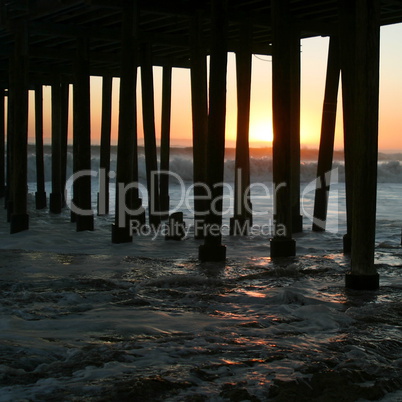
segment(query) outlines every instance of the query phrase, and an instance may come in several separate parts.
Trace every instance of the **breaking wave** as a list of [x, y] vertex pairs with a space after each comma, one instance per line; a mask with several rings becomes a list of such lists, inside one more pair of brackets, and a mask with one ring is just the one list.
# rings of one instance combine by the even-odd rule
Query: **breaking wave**
[[[192, 181], [193, 164], [190, 152], [172, 152], [170, 160], [170, 171], [179, 176], [185, 181]], [[378, 164], [378, 182], [385, 183], [402, 183], [402, 164], [400, 160], [380, 160]], [[272, 182], [272, 158], [268, 156], [266, 157], [251, 157], [251, 178], [252, 182]], [[300, 170], [301, 180], [302, 183], [307, 183], [315, 179], [317, 170], [317, 161], [302, 161]], [[234, 181], [235, 167], [235, 161], [231, 154], [225, 161], [225, 181], [230, 182]], [[35, 155], [32, 151], [28, 157], [28, 182], [36, 182], [36, 160]], [[44, 154], [45, 176], [45, 181], [51, 181], [51, 155], [50, 150]], [[344, 182], [345, 173], [343, 161], [335, 160], [333, 164], [332, 168], [337, 170], [338, 178], [339, 182]], [[146, 181], [145, 157], [141, 153], [138, 158], [139, 176], [139, 180]], [[67, 155], [67, 178], [72, 174], [73, 156], [70, 150]], [[92, 169], [97, 170], [99, 169], [100, 158], [98, 153], [94, 152], [92, 158]], [[115, 172], [116, 166], [116, 153], [112, 151], [111, 162], [111, 170]]]

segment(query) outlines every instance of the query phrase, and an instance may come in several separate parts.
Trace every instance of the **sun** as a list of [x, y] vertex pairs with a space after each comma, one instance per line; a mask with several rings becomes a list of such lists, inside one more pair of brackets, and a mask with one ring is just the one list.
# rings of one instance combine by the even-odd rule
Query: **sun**
[[260, 122], [251, 123], [250, 126], [249, 141], [252, 143], [258, 143], [258, 145], [268, 145], [273, 139], [272, 122], [268, 121], [258, 121]]

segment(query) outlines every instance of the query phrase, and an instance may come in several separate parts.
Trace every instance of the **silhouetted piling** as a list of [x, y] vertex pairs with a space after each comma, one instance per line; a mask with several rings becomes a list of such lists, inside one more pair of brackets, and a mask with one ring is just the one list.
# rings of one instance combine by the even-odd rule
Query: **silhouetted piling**
[[15, 131], [12, 140], [13, 141], [12, 176], [13, 207], [10, 219], [10, 232], [11, 234], [23, 231], [29, 229], [29, 216], [27, 212], [27, 158], [28, 118], [28, 63], [29, 59], [28, 52], [28, 36], [27, 27], [24, 22], [20, 22], [16, 27], [14, 56], [13, 60], [14, 64], [13, 68], [14, 72], [13, 76], [15, 80], [13, 87], [15, 107], [14, 110], [14, 127]]
[[292, 52], [300, 52], [293, 44], [293, 35], [288, 0], [271, 0], [272, 12], [272, 30], [273, 42], [272, 49], [273, 53], [272, 62], [273, 129], [273, 172], [274, 194], [274, 235], [270, 242], [271, 250], [271, 257], [295, 256], [295, 242], [292, 238], [292, 196], [291, 192], [292, 166], [292, 119], [293, 115], [292, 104], [292, 69], [291, 64], [294, 59]]
[[155, 128], [154, 95], [153, 73], [152, 60], [152, 50], [149, 45], [145, 45], [142, 49], [141, 80], [141, 87], [142, 91], [144, 138], [145, 154], [146, 174], [147, 178], [149, 223], [154, 226], [158, 226], [161, 220], [160, 211], [159, 186], [156, 139]]
[[62, 207], [66, 207], [65, 190], [66, 183], [67, 177], [67, 163], [68, 141], [68, 135], [69, 113], [69, 84], [62, 81], [60, 90], [61, 92], [61, 101], [60, 124], [60, 130], [61, 138], [60, 142], [61, 154], [61, 175], [60, 173], [61, 180], [62, 202]]
[[[72, 147], [73, 153], [73, 175], [78, 174], [79, 165], [78, 164], [78, 138], [77, 140], [78, 131], [76, 128], [76, 123], [73, 119], [73, 143]], [[72, 192], [71, 201], [72, 205], [76, 205], [78, 197], [78, 183], [76, 179], [72, 185]], [[76, 214], [72, 208], [70, 208], [70, 221], [74, 224], [76, 221]], [[74, 85], [73, 88], [73, 118], [74, 116], [74, 97], [76, 96], [74, 92]]]
[[222, 207], [224, 171], [225, 137], [226, 97], [227, 53], [227, 0], [212, 0], [212, 36], [210, 62], [209, 105], [209, 111], [207, 145], [207, 181], [211, 195], [208, 214], [206, 218], [206, 231], [204, 244], [199, 247], [199, 259], [202, 261], [224, 261], [226, 258], [226, 248], [222, 243]]
[[52, 140], [51, 146], [52, 154], [52, 191], [50, 195], [49, 206], [50, 213], [60, 214], [62, 209], [63, 200], [61, 178], [61, 89], [60, 82], [57, 77], [55, 82], [51, 85], [51, 98], [52, 108], [51, 112], [52, 122], [52, 134], [51, 132]]
[[343, 120], [344, 142], [344, 158], [345, 180], [346, 204], [347, 231], [343, 238], [343, 251], [346, 255], [351, 252], [352, 244], [352, 216], [354, 168], [353, 165], [355, 158], [353, 149], [354, 121], [354, 103], [355, 105], [353, 86], [355, 77], [352, 72], [354, 67], [354, 51], [353, 39], [355, 36], [355, 16], [354, 3], [341, 0], [340, 3], [340, 16], [342, 23], [340, 26], [339, 37], [342, 48], [340, 53], [341, 71]]
[[76, 165], [77, 171], [82, 177], [75, 179], [77, 193], [79, 194], [74, 193], [74, 200], [77, 208], [76, 217], [76, 231], [94, 230], [94, 219], [91, 202], [91, 177], [90, 173], [91, 167], [91, 136], [90, 113], [90, 86], [88, 44], [87, 40], [81, 38], [77, 40], [77, 53], [74, 62], [74, 77], [73, 100], [74, 140], [77, 144], [77, 153], [73, 156], [78, 160]]
[[250, 196], [250, 166], [249, 143], [250, 102], [251, 96], [251, 80], [252, 58], [250, 47], [250, 43], [252, 35], [252, 26], [248, 23], [243, 26], [240, 32], [240, 47], [236, 54], [237, 99], [237, 129], [236, 146], [235, 169], [234, 208], [234, 215], [230, 222], [230, 233], [233, 235], [247, 235], [252, 224], [252, 214]]
[[301, 163], [300, 148], [300, 113], [301, 79], [301, 68], [300, 35], [299, 31], [290, 26], [290, 59], [290, 63], [291, 107], [291, 115], [290, 119], [291, 131], [291, 157], [290, 161], [291, 177], [290, 185], [291, 189], [292, 229], [292, 233], [298, 233], [303, 231], [303, 217], [300, 212], [300, 167]]
[[5, 153], [5, 97], [4, 99], [5, 93], [5, 89], [0, 87], [0, 198], [5, 197], [5, 158], [6, 154]]
[[[116, 182], [115, 222], [112, 228], [112, 243], [123, 243], [132, 241], [131, 219], [140, 224], [140, 216], [139, 212], [141, 200], [138, 197], [138, 188], [132, 188], [131, 190], [127, 188], [130, 184], [136, 185], [138, 181], [137, 136], [136, 92], [137, 70], [137, 66], [138, 54], [137, 50], [138, 42], [138, 20], [137, 3], [134, 3], [130, 6], [126, 6], [123, 10], [121, 58], [119, 117], [118, 138]], [[131, 207], [136, 207], [136, 211], [130, 211]]]
[[194, 234], [195, 238], [203, 238], [203, 230], [205, 217], [207, 212], [208, 204], [206, 197], [206, 171], [207, 163], [206, 163], [208, 112], [207, 74], [206, 51], [203, 45], [203, 39], [200, 15], [195, 15], [191, 20], [191, 26], [190, 30], [191, 36], [191, 65], [190, 69], [191, 83], [192, 130], [193, 160], [194, 204]]
[[112, 106], [112, 90], [113, 76], [104, 76], [102, 79], [102, 99], [101, 122], [101, 132], [100, 155], [100, 168], [103, 175], [104, 175], [103, 180], [100, 180], [100, 186], [97, 199], [97, 215], [104, 215], [109, 213], [109, 186], [110, 180], [109, 176], [110, 170], [111, 136]]
[[[352, 234], [351, 272], [346, 275], [346, 287], [356, 289], [377, 289], [379, 285], [379, 278], [374, 263], [375, 228], [376, 216], [377, 166], [378, 144], [378, 110], [379, 76], [380, 10], [380, 0], [363, 0], [353, 3], [342, 0], [341, 8], [349, 13], [350, 23], [342, 24], [342, 29], [350, 35], [342, 37], [341, 52], [349, 45], [345, 43], [346, 39], [352, 43], [353, 57], [350, 63], [342, 63], [342, 72], [351, 79], [346, 82], [352, 86], [348, 89], [353, 93], [353, 120], [347, 122], [349, 133], [353, 133], [348, 144], [353, 155], [353, 196], [351, 205], [352, 219]], [[340, 14], [345, 17], [346, 12]]]
[[45, 188], [44, 156], [43, 143], [43, 88], [41, 84], [37, 84], [35, 87], [35, 145], [36, 167], [36, 172], [37, 190], [35, 193], [35, 199], [36, 209], [41, 209], [46, 208], [47, 202]]
[[315, 195], [314, 212], [314, 219], [312, 227], [312, 231], [324, 231], [326, 226], [328, 203], [331, 179], [331, 173], [333, 158], [334, 142], [336, 121], [337, 103], [340, 73], [339, 46], [339, 39], [334, 35], [330, 40], [328, 56], [324, 101], [323, 106], [321, 132], [317, 170], [317, 179]]
[[169, 174], [164, 172], [169, 172], [170, 162], [170, 137], [171, 115], [171, 103], [172, 81], [172, 67], [163, 67], [162, 88], [162, 104], [161, 127], [160, 165], [160, 203], [161, 219], [168, 219], [169, 209]]
[[8, 95], [7, 110], [7, 126], [6, 131], [7, 135], [6, 148], [6, 184], [5, 201], [4, 205], [7, 210], [7, 222], [10, 222], [13, 205], [13, 193], [12, 189], [13, 183], [12, 175], [13, 155], [13, 139], [15, 131], [14, 122], [15, 124], [15, 76], [16, 72], [14, 68], [14, 51], [9, 58], [8, 90], [7, 95]]

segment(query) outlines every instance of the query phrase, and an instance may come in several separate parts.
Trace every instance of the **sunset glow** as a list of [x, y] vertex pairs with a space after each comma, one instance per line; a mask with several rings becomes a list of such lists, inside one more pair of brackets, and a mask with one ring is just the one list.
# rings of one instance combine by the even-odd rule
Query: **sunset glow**
[[[402, 24], [382, 27], [380, 93], [379, 150], [402, 150], [402, 120], [400, 116], [402, 101], [402, 76], [399, 71], [402, 64], [402, 52], [395, 52], [402, 34]], [[320, 38], [302, 40], [301, 51], [302, 72], [301, 79], [301, 115], [300, 130], [302, 146], [317, 148], [319, 143], [323, 99], [324, 95], [328, 42], [328, 38]], [[252, 57], [253, 72], [252, 77], [250, 122], [250, 147], [270, 146], [272, 141], [272, 107], [271, 60], [270, 56], [257, 56]], [[171, 136], [171, 145], [191, 146], [192, 138], [190, 75], [188, 69], [173, 69]], [[234, 147], [236, 139], [237, 98], [236, 93], [236, 70], [234, 53], [229, 53], [228, 58], [226, 138], [227, 146]], [[98, 77], [91, 77], [91, 102], [92, 140], [93, 144], [99, 144], [100, 138], [101, 90], [102, 79]], [[162, 68], [154, 66], [155, 120], [156, 137], [160, 138], [160, 131]], [[119, 79], [115, 78], [113, 84], [113, 102], [112, 143], [117, 144], [119, 92]], [[50, 100], [50, 87], [44, 88], [44, 131], [45, 142], [50, 142], [50, 115], [51, 111]], [[335, 138], [335, 149], [343, 149], [342, 104], [340, 91], [338, 101], [337, 123]], [[143, 136], [140, 76], [138, 78], [137, 99], [137, 120], [139, 141], [141, 144]], [[34, 114], [33, 95], [31, 93], [29, 135], [30, 141], [34, 143]], [[72, 86], [70, 86], [70, 116], [69, 139], [72, 142]], [[138, 69], [138, 76], [142, 70]]]
[[261, 120], [254, 122], [250, 123], [250, 128], [249, 139], [250, 143], [263, 143], [265, 142], [267, 146], [271, 143], [273, 139], [272, 122], [265, 120], [261, 119]]

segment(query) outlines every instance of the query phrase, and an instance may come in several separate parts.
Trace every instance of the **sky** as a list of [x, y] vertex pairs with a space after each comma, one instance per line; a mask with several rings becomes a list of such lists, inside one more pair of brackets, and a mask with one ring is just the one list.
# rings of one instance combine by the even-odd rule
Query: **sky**
[[[380, 101], [379, 140], [379, 149], [383, 151], [402, 150], [402, 49], [400, 45], [402, 37], [402, 24], [381, 27]], [[301, 145], [306, 148], [318, 148], [319, 140], [329, 38], [325, 36], [302, 40], [301, 49], [302, 74], [301, 79]], [[256, 147], [270, 146], [272, 139], [272, 115], [271, 56], [254, 55], [252, 59], [252, 76], [250, 134], [250, 145]], [[172, 89], [171, 145], [187, 146], [191, 145], [191, 109], [190, 72], [185, 69], [173, 69]], [[236, 102], [236, 82], [235, 55], [230, 53], [228, 58], [226, 139], [227, 146], [235, 146], [237, 109]], [[91, 77], [91, 136], [93, 144], [98, 144], [100, 135], [101, 87], [101, 77]], [[162, 68], [154, 66], [155, 116], [156, 135], [158, 139], [160, 131]], [[113, 105], [112, 144], [117, 142], [119, 92], [119, 79], [113, 79]], [[44, 87], [44, 133], [45, 141], [49, 143], [50, 133], [50, 87]], [[338, 109], [335, 142], [335, 149], [343, 149], [343, 139], [341, 93], [338, 98]], [[138, 105], [137, 109], [139, 143], [143, 142], [142, 123], [140, 69], [138, 79]], [[29, 137], [31, 143], [34, 136], [34, 114], [33, 93], [30, 93], [30, 112]], [[70, 112], [69, 137], [71, 141], [72, 118]], [[72, 95], [70, 90], [70, 108]]]

